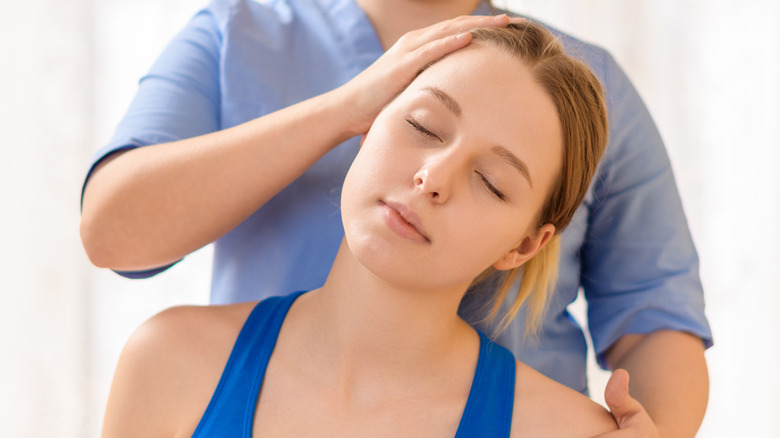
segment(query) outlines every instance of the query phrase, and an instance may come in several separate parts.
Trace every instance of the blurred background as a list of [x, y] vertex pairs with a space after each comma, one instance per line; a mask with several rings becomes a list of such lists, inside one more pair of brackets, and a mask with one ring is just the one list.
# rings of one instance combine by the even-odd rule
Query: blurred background
[[[135, 92], [136, 84], [171, 37], [203, 6], [206, 0], [41, 0], [5, 3], [0, 22], [0, 133], [0, 299], [0, 435], [6, 437], [97, 437], [113, 369], [125, 340], [142, 321], [169, 305], [207, 303], [211, 254], [208, 246], [153, 280], [132, 281], [90, 266], [78, 239], [80, 189], [92, 153], [107, 141]], [[655, 119], [668, 148], [693, 236], [700, 254], [707, 309], [717, 344], [707, 352], [711, 381], [710, 405], [699, 437], [780, 437], [780, 376], [775, 370], [780, 357], [780, 196], [780, 3], [775, 0], [712, 1], [696, 0], [610, 0], [508, 1], [496, 4], [532, 16], [610, 50], [634, 82]], [[594, 397], [599, 401], [607, 373], [594, 368], [589, 373]], [[572, 311], [582, 316], [584, 306], [576, 304]]]

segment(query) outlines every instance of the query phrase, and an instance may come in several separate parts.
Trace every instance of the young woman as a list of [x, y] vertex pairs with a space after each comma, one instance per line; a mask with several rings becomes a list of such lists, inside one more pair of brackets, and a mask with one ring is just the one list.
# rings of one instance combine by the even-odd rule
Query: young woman
[[492, 277], [491, 271], [512, 272], [522, 269], [523, 287], [510, 304], [501, 292], [492, 299], [493, 311], [510, 320], [526, 300], [532, 320], [538, 320], [556, 267], [558, 237], [581, 202], [606, 143], [606, 112], [599, 82], [583, 64], [565, 55], [556, 40], [539, 25], [521, 23], [505, 28], [477, 29], [462, 38], [473, 38], [472, 44], [430, 65], [376, 117], [344, 182], [341, 207], [345, 236], [325, 284], [317, 290], [255, 302], [223, 306], [174, 308], [153, 317], [133, 335], [120, 359], [109, 399], [103, 433], [105, 437], [137, 436], [416, 437], [591, 436], [617, 428], [608, 412], [582, 395], [533, 371], [457, 316], [459, 303], [477, 278]]

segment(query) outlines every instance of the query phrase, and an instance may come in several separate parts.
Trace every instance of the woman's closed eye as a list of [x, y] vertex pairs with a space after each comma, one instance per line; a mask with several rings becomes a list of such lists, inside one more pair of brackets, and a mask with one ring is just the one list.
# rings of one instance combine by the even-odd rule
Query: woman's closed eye
[[434, 133], [426, 128], [414, 119], [409, 117], [406, 121], [417, 131], [421, 134], [427, 137], [435, 139], [441, 142], [443, 140], [439, 136]]
[[486, 189], [500, 200], [503, 201], [506, 199], [506, 196], [489, 181], [483, 174], [478, 171], [475, 171], [482, 184]]

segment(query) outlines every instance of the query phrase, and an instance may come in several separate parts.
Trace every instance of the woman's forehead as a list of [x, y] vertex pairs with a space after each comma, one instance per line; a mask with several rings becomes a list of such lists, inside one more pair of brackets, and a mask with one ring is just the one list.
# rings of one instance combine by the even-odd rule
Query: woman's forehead
[[[405, 92], [418, 93], [432, 87], [443, 90], [448, 94], [465, 100], [469, 97], [477, 97], [486, 95], [498, 98], [499, 102], [512, 97], [505, 93], [515, 90], [524, 83], [533, 81], [530, 72], [520, 59], [489, 45], [481, 44], [474, 44], [451, 54], [434, 63], [424, 70], [410, 85]], [[470, 96], [469, 92], [477, 92], [475, 96]]]
[[445, 108], [465, 119], [478, 120], [486, 127], [492, 126], [496, 129], [507, 129], [511, 131], [521, 129], [525, 131], [538, 125], [542, 129], [556, 131], [558, 123], [557, 110], [551, 98], [533, 76], [529, 68], [517, 57], [493, 47], [481, 44], [462, 49], [444, 58], [421, 73], [405, 91], [403, 100], [407, 102], [422, 98], [428, 98], [439, 102]]

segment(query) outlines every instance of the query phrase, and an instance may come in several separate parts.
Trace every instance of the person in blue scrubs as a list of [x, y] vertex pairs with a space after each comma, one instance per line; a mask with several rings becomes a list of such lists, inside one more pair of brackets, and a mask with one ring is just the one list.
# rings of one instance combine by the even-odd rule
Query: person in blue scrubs
[[[458, 316], [459, 303], [473, 281], [486, 271], [512, 272], [522, 267], [524, 278], [553, 278], [561, 234], [584, 197], [607, 141], [606, 109], [600, 83], [583, 63], [566, 56], [551, 34], [538, 24], [518, 23], [505, 28], [481, 28], [460, 37], [472, 44], [430, 65], [378, 115], [367, 134], [343, 184], [341, 211], [345, 234], [325, 284], [316, 290], [225, 306], [179, 307], [155, 316], [138, 331], [122, 354], [109, 398], [103, 433], [104, 438], [144, 436], [241, 437], [478, 437], [499, 438], [539, 436], [588, 437], [618, 429], [609, 412], [586, 397], [534, 371]], [[530, 288], [527, 301], [544, 302], [549, 288]], [[516, 310], [523, 298], [509, 300]], [[500, 308], [502, 299], [497, 295], [493, 304]], [[543, 313], [543, 305], [531, 312]]]
[[[205, 244], [215, 242], [212, 303], [229, 303], [317, 288], [323, 283], [343, 235], [338, 207], [343, 178], [373, 117], [410, 81], [415, 71], [430, 60], [457, 47], [457, 40], [440, 40], [444, 34], [406, 34], [410, 31], [459, 15], [502, 13], [487, 3], [474, 0], [429, 1], [411, 0], [309, 0], [258, 2], [243, 0], [215, 0], [202, 10], [168, 46], [140, 83], [139, 91], [109, 144], [96, 154], [84, 189], [81, 235], [91, 261], [135, 279], [155, 275]], [[698, 259], [686, 222], [666, 151], [650, 115], [628, 79], [608, 53], [551, 28], [568, 52], [588, 63], [605, 86], [610, 116], [610, 141], [596, 178], [563, 238], [557, 289], [542, 324], [538, 344], [523, 342], [524, 312], [496, 340], [534, 368], [577, 391], [586, 392], [584, 331], [565, 310], [582, 289], [588, 304], [588, 327], [600, 364], [609, 369], [624, 368], [631, 374], [631, 398], [627, 397], [625, 374], [617, 374], [606, 399], [623, 424], [665, 434], [694, 435], [706, 408], [708, 385], [703, 350], [712, 343], [698, 273]], [[472, 294], [462, 304], [463, 315], [480, 306], [480, 294]]]

